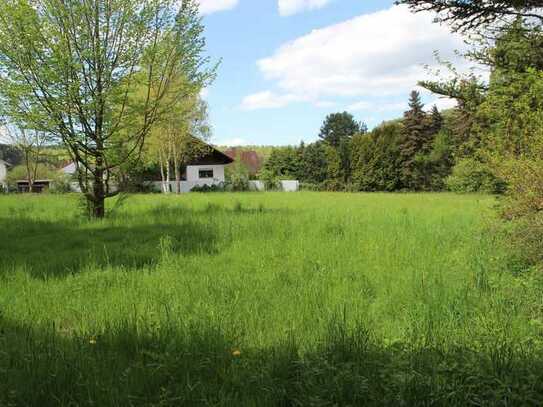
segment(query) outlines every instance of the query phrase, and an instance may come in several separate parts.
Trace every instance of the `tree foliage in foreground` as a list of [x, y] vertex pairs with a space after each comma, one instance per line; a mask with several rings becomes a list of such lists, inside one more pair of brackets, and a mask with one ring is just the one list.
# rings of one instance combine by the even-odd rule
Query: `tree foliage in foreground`
[[212, 77], [213, 71], [206, 68], [207, 59], [202, 55], [205, 43], [197, 2], [193, 0], [183, 1], [179, 7], [171, 0], [91, 0], [87, 1], [25, 0], [13, 1], [0, 2], [0, 100], [6, 116], [20, 127], [45, 132], [54, 136], [66, 146], [78, 168], [80, 186], [88, 201], [93, 217], [103, 217], [105, 212], [105, 199], [115, 194], [110, 188], [110, 180], [117, 168], [138, 156], [153, 125], [168, 109], [166, 101], [171, 90], [172, 78], [182, 74], [193, 88], [198, 88]]
[[469, 191], [478, 188], [495, 192], [497, 188], [505, 191], [505, 198], [501, 200], [502, 217], [510, 221], [510, 242], [516, 249], [519, 256], [531, 263], [543, 262], [543, 255], [543, 159], [543, 34], [540, 22], [528, 21], [522, 15], [502, 28], [496, 41], [471, 55], [491, 68], [490, 80], [483, 87], [476, 81], [463, 81], [457, 76], [451, 80], [421, 83], [427, 88], [440, 94], [447, 94], [459, 101], [457, 120], [460, 124], [465, 117], [460, 143], [456, 143], [456, 166], [448, 182], [451, 188], [463, 188]]
[[413, 11], [417, 12], [428, 11], [436, 13], [436, 16], [439, 21], [449, 23], [455, 31], [464, 31], [483, 30], [488, 34], [492, 28], [518, 17], [531, 20], [540, 25], [543, 24], [543, 15], [542, 10], [543, 4], [543, 0], [398, 0], [396, 4], [405, 4]]

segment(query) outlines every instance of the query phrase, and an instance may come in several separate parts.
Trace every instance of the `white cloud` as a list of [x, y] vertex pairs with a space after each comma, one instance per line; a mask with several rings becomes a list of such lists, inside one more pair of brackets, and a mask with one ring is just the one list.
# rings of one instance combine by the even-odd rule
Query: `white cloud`
[[326, 100], [325, 100], [323, 101], [318, 101], [314, 102], [314, 106], [318, 108], [329, 108], [337, 106], [337, 104], [338, 103]]
[[389, 102], [385, 103], [381, 102], [375, 102], [361, 101], [350, 105], [347, 108], [347, 110], [352, 111], [362, 111], [383, 112], [392, 111], [405, 110], [409, 107], [407, 102]]
[[[346, 98], [383, 96], [387, 95], [407, 97], [410, 91], [415, 88], [418, 81], [430, 77], [426, 65], [436, 69], [434, 51], [438, 51], [443, 58], [451, 60], [463, 71], [467, 69], [467, 63], [455, 54], [455, 50], [466, 49], [460, 36], [450, 33], [449, 28], [433, 22], [433, 15], [426, 13], [412, 14], [405, 6], [393, 6], [388, 9], [373, 13], [359, 16], [341, 23], [318, 29], [283, 45], [271, 56], [258, 61], [257, 65], [266, 79], [275, 81], [278, 90], [274, 92], [268, 91], [249, 96], [244, 101], [244, 105], [254, 109], [264, 107], [282, 107], [294, 101], [313, 101], [342, 97]], [[362, 111], [365, 105], [353, 106]]]
[[303, 11], [321, 8], [328, 4], [332, 0], [278, 0], [279, 15], [284, 16], [289, 16]]
[[235, 8], [238, 4], [239, 0], [199, 0], [200, 6], [200, 13], [205, 15], [207, 14], [211, 14], [215, 12], [227, 10]]
[[328, 100], [311, 99], [305, 96], [285, 93], [279, 94], [269, 90], [247, 95], [242, 101], [240, 106], [242, 110], [278, 109], [285, 107], [292, 103], [309, 102], [318, 108], [329, 108], [339, 105], [336, 102]]
[[347, 107], [348, 110], [351, 111], [366, 111], [371, 109], [373, 105], [372, 103], [365, 101], [361, 101], [352, 104]]
[[264, 91], [246, 96], [242, 101], [241, 106], [243, 110], [272, 109], [280, 108], [284, 107], [293, 102], [303, 101], [305, 98], [290, 94], [286, 94], [280, 95], [270, 91]]
[[427, 106], [432, 107], [434, 104], [441, 112], [441, 110], [445, 110], [453, 108], [457, 106], [458, 104], [456, 100], [455, 99], [447, 98], [438, 98], [433, 102], [428, 104]]
[[230, 147], [234, 147], [246, 145], [250, 144], [244, 139], [240, 138], [239, 138], [231, 138], [233, 139], [228, 139], [222, 140], [216, 143], [217, 145]]

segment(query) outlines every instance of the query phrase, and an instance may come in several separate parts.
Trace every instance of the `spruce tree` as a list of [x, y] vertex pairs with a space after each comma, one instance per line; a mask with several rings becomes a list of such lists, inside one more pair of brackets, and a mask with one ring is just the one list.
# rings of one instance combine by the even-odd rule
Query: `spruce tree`
[[403, 123], [404, 127], [402, 141], [400, 148], [400, 152], [402, 164], [402, 177], [403, 187], [416, 190], [420, 188], [417, 178], [417, 155], [425, 150], [428, 144], [428, 131], [427, 116], [423, 109], [424, 107], [418, 91], [412, 91], [410, 96], [409, 105], [409, 110], [404, 113], [404, 118]]
[[433, 137], [431, 138], [434, 138], [436, 134], [440, 132], [443, 127], [444, 120], [436, 105], [434, 105], [432, 109], [430, 115], [430, 119], [429, 132]]

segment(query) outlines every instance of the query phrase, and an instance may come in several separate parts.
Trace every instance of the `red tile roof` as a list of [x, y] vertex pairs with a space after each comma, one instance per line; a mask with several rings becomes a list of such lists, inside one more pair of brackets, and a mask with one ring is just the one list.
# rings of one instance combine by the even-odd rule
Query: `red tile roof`
[[249, 172], [253, 175], [257, 174], [260, 170], [263, 164], [263, 159], [259, 156], [257, 152], [252, 150], [245, 150], [233, 147], [223, 152], [228, 156], [233, 159], [238, 160], [244, 164], [248, 168]]

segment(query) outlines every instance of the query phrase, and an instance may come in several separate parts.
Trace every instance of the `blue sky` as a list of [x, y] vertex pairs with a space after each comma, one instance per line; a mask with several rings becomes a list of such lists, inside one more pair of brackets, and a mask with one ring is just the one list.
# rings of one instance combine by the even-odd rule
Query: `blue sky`
[[[433, 15], [414, 15], [390, 1], [364, 0], [200, 0], [204, 20], [209, 55], [215, 59], [222, 58], [217, 80], [204, 94], [209, 104], [214, 143], [234, 145], [238, 144], [283, 145], [314, 141], [324, 118], [328, 113], [347, 110], [371, 127], [386, 119], [397, 117], [404, 111], [408, 94], [416, 85], [417, 81], [430, 75], [424, 65], [435, 65], [434, 51], [439, 51], [442, 56], [463, 65], [454, 54], [454, 50], [463, 48], [461, 39], [451, 34], [447, 28], [433, 23]], [[436, 102], [439, 107], [450, 107], [452, 102], [424, 94], [424, 100], [429, 104]]]

